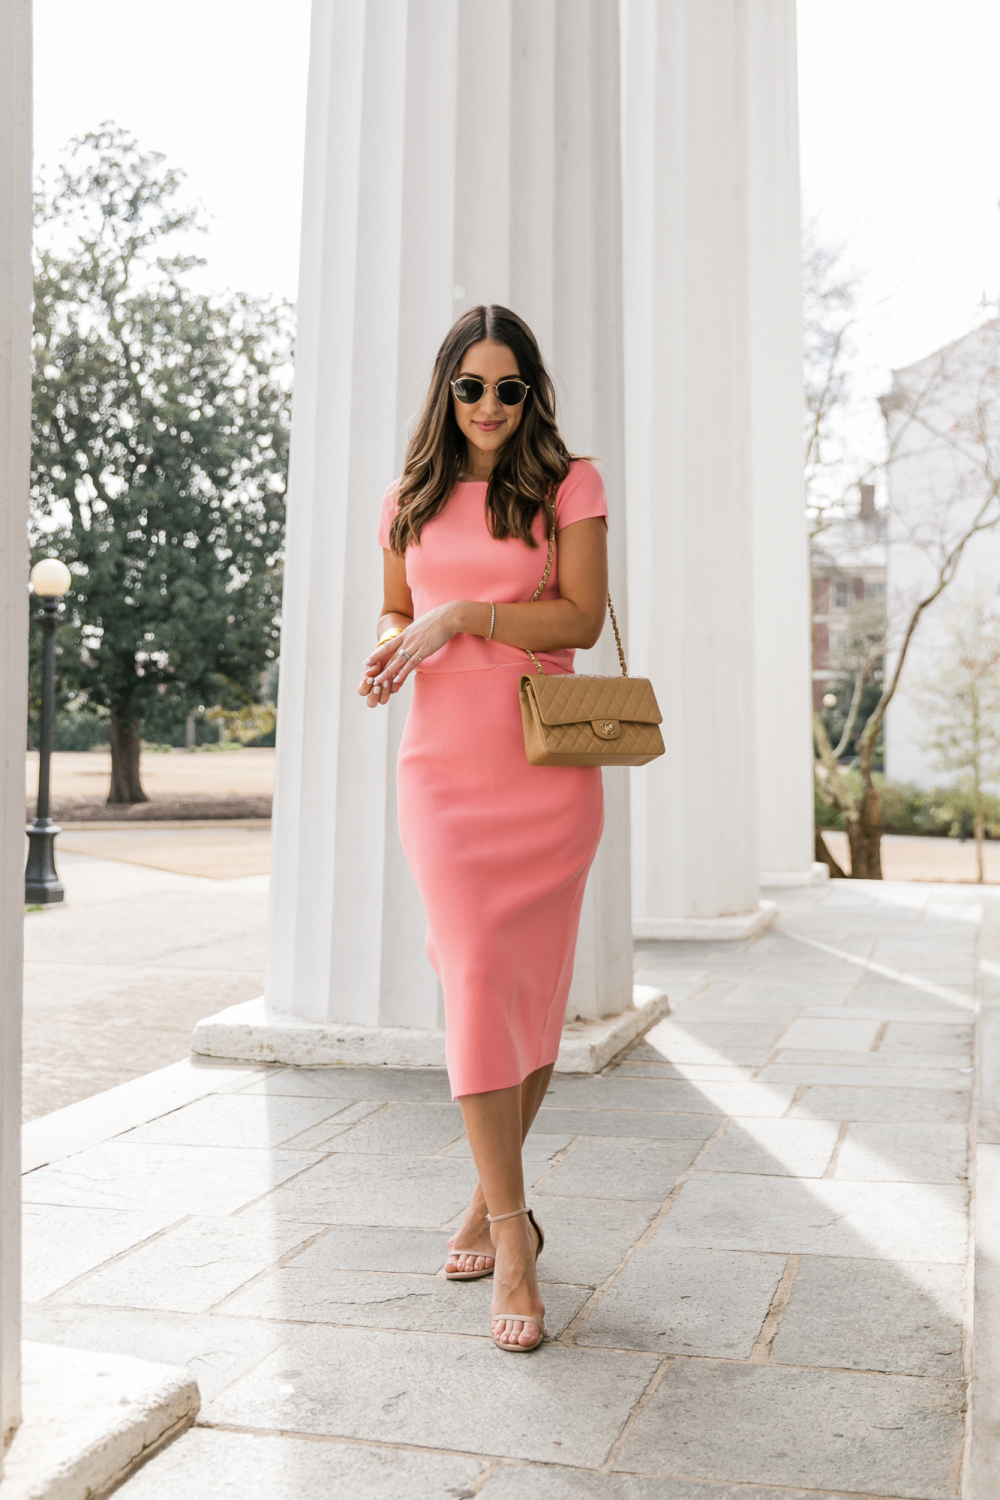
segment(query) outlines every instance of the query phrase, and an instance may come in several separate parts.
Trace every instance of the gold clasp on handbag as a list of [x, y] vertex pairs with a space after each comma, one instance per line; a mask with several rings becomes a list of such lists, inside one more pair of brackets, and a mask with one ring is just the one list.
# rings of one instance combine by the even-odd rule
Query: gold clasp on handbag
[[609, 740], [616, 738], [621, 735], [621, 726], [619, 720], [592, 720], [592, 727], [596, 733], [604, 739]]

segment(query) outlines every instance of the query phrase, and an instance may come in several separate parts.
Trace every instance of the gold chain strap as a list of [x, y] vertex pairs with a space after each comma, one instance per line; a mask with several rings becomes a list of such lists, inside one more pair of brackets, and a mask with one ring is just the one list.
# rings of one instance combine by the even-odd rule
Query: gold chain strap
[[622, 676], [627, 678], [628, 672], [619, 629], [611, 596], [609, 591], [608, 596], [608, 605], [614, 632]]
[[[537, 602], [548, 582], [554, 558], [555, 542], [555, 516], [554, 509], [550, 510], [546, 500], [546, 509], [549, 516], [549, 532], [548, 555], [542, 579], [529, 602]], [[616, 643], [617, 650], [623, 678], [628, 676], [626, 661], [612, 599], [609, 590], [607, 600]], [[533, 653], [526, 648], [522, 648], [530, 658], [538, 674], [545, 675], [543, 668]]]

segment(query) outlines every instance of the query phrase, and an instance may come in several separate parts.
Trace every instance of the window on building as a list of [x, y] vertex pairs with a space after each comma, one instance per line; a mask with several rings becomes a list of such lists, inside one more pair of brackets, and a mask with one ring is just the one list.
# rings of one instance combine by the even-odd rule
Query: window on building
[[850, 593], [849, 584], [845, 581], [837, 581], [834, 586], [834, 605], [837, 610], [846, 610], [849, 606], [849, 597]]
[[884, 582], [869, 582], [866, 586], [866, 597], [870, 599], [883, 599], [885, 594], [885, 587]]

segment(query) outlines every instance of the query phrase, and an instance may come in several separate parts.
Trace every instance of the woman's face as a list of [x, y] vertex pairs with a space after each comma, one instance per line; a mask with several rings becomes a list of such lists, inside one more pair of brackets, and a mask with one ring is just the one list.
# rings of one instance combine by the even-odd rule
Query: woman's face
[[505, 378], [522, 377], [517, 360], [508, 346], [488, 340], [484, 340], [470, 346], [465, 352], [455, 378], [462, 375], [479, 377], [487, 387], [481, 400], [472, 406], [459, 401], [452, 392], [453, 409], [458, 426], [469, 444], [485, 453], [496, 454], [520, 425], [525, 404], [504, 407], [497, 398], [494, 385]]

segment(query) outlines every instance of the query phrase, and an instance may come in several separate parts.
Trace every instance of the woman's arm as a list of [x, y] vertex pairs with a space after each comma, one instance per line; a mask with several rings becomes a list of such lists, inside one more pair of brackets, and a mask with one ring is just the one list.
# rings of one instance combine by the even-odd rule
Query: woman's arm
[[[540, 651], [593, 647], [600, 635], [605, 616], [607, 592], [607, 527], [602, 517], [572, 523], [557, 533], [559, 599], [496, 605], [493, 639], [517, 647]], [[365, 664], [365, 675], [358, 691], [368, 697], [369, 706], [385, 703], [417, 665], [461, 632], [488, 637], [493, 613], [489, 602], [456, 600], [447, 603], [412, 622], [412, 599], [406, 583], [404, 561], [386, 552], [385, 575], [385, 600], [378, 633], [406, 622], [404, 634], [376, 649]], [[544, 551], [538, 551], [544, 568]]]
[[378, 624], [378, 638], [391, 629], [402, 630], [413, 623], [413, 608], [412, 595], [406, 578], [405, 559], [384, 548], [384, 600]]

